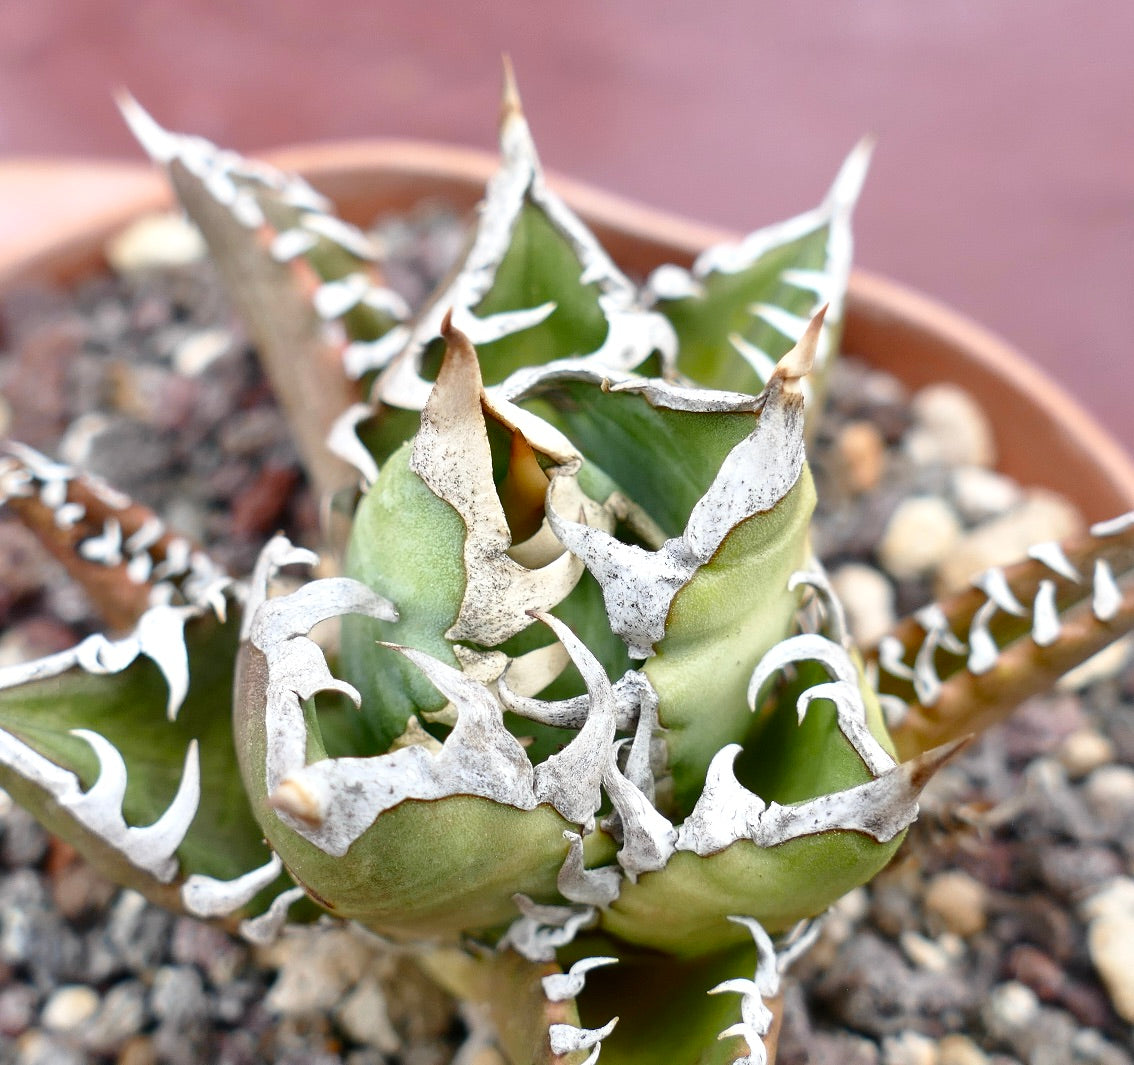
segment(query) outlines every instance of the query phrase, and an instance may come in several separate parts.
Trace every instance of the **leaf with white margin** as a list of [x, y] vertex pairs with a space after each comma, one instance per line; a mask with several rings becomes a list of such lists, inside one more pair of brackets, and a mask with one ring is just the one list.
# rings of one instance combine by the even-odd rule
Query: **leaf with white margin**
[[757, 964], [754, 978], [733, 978], [722, 982], [711, 989], [708, 994], [732, 993], [741, 994], [741, 1020], [722, 1031], [718, 1038], [723, 1040], [738, 1035], [748, 1043], [749, 1052], [746, 1057], [733, 1059], [736, 1065], [767, 1065], [768, 1055], [764, 1039], [773, 1024], [773, 1015], [765, 1002], [779, 992], [779, 974], [775, 949], [770, 938], [757, 921], [748, 917], [730, 916], [730, 920], [748, 928], [757, 946]]
[[702, 252], [689, 272], [673, 266], [661, 267], [652, 274], [646, 286], [655, 307], [669, 318], [679, 337], [678, 370], [703, 386], [755, 392], [766, 385], [768, 372], [785, 351], [799, 341], [812, 315], [825, 304], [830, 308], [816, 350], [816, 372], [821, 381], [838, 347], [852, 256], [851, 218], [869, 163], [871, 144], [864, 140], [848, 155], [824, 201], [818, 207], [793, 218], [753, 232], [737, 244], [723, 244]]
[[[219, 623], [210, 613], [185, 619], [182, 608], [159, 606], [143, 619], [134, 633], [116, 642], [92, 636], [72, 650], [0, 672], [0, 784], [54, 833], [72, 844], [105, 875], [172, 909], [184, 908], [178, 891], [183, 877], [195, 875], [229, 881], [263, 864], [269, 856], [238, 779], [232, 735], [231, 690], [237, 619]], [[171, 692], [184, 675], [179, 666], [162, 675], [170, 659], [188, 663], [188, 682], [173, 718], [169, 713]], [[234, 910], [255, 913], [256, 894], [235, 901]]]
[[300, 178], [222, 150], [200, 138], [178, 135], [162, 129], [131, 97], [123, 96], [119, 105], [133, 131], [154, 160], [167, 168], [169, 179], [186, 212], [201, 229], [230, 296], [255, 341], [259, 356], [288, 418], [304, 465], [320, 496], [350, 484], [350, 470], [324, 443], [338, 416], [360, 397], [343, 364], [349, 339], [373, 341], [391, 329], [407, 310], [395, 294], [383, 289], [371, 265], [376, 250], [359, 230], [331, 216], [331, 204]]
[[820, 314], [799, 350], [789, 354], [768, 386], [760, 415], [751, 433], [730, 451], [707, 490], [693, 507], [682, 535], [667, 540], [657, 552], [619, 542], [609, 533], [568, 520], [549, 501], [548, 516], [557, 537], [581, 558], [602, 586], [613, 631], [625, 640], [632, 657], [642, 659], [654, 654], [653, 648], [666, 634], [666, 623], [673, 598], [714, 555], [737, 525], [776, 506], [796, 483], [804, 466], [802, 423], [803, 405], [795, 383], [809, 372], [822, 318]]
[[[719, 394], [705, 394], [711, 414], [682, 413], [707, 422], [742, 417], [749, 432], [724, 455], [707, 488], [692, 506], [684, 531], [653, 551], [616, 540], [607, 533], [564, 520], [554, 484], [548, 498], [548, 517], [561, 540], [581, 557], [602, 588], [611, 629], [624, 640], [632, 657], [652, 655], [642, 668], [658, 697], [658, 715], [672, 773], [676, 800], [682, 811], [692, 808], [710, 761], [725, 743], [741, 740], [752, 726], [743, 695], [752, 669], [762, 654], [792, 631], [801, 593], [790, 586], [791, 576], [805, 564], [814, 490], [803, 456], [803, 403], [797, 383], [806, 372], [820, 324], [817, 318], [804, 344], [786, 356], [768, 388], [754, 426], [744, 412], [718, 409]], [[713, 714], [702, 713], [706, 692], [713, 692]], [[654, 401], [664, 401], [665, 387], [652, 382]]]
[[430, 386], [422, 374], [426, 346], [439, 334], [443, 318], [451, 311], [454, 325], [481, 347], [487, 381], [495, 385], [523, 367], [581, 356], [594, 365], [620, 370], [634, 369], [658, 350], [668, 360], [676, 353], [672, 329], [661, 314], [642, 309], [637, 288], [616, 266], [582, 222], [546, 184], [510, 71], [506, 72], [500, 132], [501, 169], [490, 179], [479, 213], [475, 236], [459, 269], [419, 315], [402, 352], [385, 368], [376, 385], [374, 398], [395, 407], [421, 410], [428, 398]]
[[[590, 821], [601, 800], [599, 782], [590, 768], [614, 731], [612, 714], [600, 714], [553, 761], [534, 768], [520, 744], [503, 725], [503, 711], [489, 688], [458, 670], [410, 647], [393, 648], [415, 665], [456, 709], [456, 723], [440, 749], [415, 743], [372, 757], [324, 757], [317, 718], [303, 703], [319, 691], [334, 689], [354, 698], [354, 690], [331, 674], [318, 648], [305, 632], [315, 622], [347, 609], [386, 614], [390, 608], [361, 583], [344, 578], [312, 582], [293, 594], [265, 600], [272, 565], [265, 564], [249, 601], [254, 613], [238, 679], [238, 744], [245, 779], [266, 835], [289, 869], [325, 907], [387, 934], [439, 935], [500, 924], [517, 889], [545, 897], [552, 893], [568, 847], [563, 837], [569, 819]], [[609, 861], [609, 847], [596, 835], [590, 861]], [[275, 540], [268, 558], [290, 561], [286, 541]], [[577, 664], [594, 682], [595, 663], [582, 658]], [[581, 654], [579, 647], [568, 641], [567, 652]]]
[[[441, 371], [422, 413], [421, 426], [413, 443], [411, 468], [433, 492], [460, 514], [466, 530], [462, 552], [466, 583], [457, 618], [445, 637], [493, 646], [529, 627], [531, 611], [547, 610], [559, 603], [577, 583], [583, 568], [578, 559], [560, 548], [558, 556], [539, 569], [530, 569], [511, 558], [512, 536], [493, 476], [492, 457], [481, 403], [482, 387], [477, 353], [464, 335], [451, 327], [447, 317], [442, 326], [447, 348]], [[570, 464], [568, 475], [578, 469], [579, 457], [569, 443], [555, 434], [556, 461]], [[517, 410], [530, 431], [549, 436], [554, 430]]]

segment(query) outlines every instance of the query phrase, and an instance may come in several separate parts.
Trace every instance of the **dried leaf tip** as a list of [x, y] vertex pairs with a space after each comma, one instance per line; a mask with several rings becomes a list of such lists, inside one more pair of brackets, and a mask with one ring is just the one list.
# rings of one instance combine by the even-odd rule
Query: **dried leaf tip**
[[134, 136], [155, 163], [169, 164], [177, 155], [179, 138], [162, 127], [156, 121], [124, 87], [115, 92], [115, 101], [123, 117]]
[[813, 369], [824, 320], [829, 306], [825, 303], [813, 316], [797, 344], [781, 358], [777, 364], [771, 380], [778, 380], [787, 392], [797, 392], [801, 390], [799, 384]]
[[523, 117], [521, 101], [516, 81], [514, 68], [510, 55], [505, 53], [501, 57], [503, 78], [501, 99], [500, 122], [502, 126], [514, 117]]
[[478, 357], [474, 346], [466, 334], [452, 324], [453, 311], [451, 307], [445, 314], [440, 327], [440, 336], [444, 340], [446, 347], [438, 377], [438, 381], [446, 372], [446, 367], [451, 365], [462, 367], [475, 366], [479, 388], [481, 384]]

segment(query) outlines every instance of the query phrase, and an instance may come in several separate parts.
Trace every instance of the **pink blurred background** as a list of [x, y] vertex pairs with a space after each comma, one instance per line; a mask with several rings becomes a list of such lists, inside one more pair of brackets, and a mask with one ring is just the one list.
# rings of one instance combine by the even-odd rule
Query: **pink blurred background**
[[[1054, 374], [1127, 445], [1134, 450], [1134, 368], [1129, 351], [1134, 322], [1134, 7], [1130, 1], [1012, 0], [800, 0], [792, 3], [611, 0], [461, 2], [260, 0], [223, 4], [197, 0], [7, 0], [0, 7], [0, 165], [22, 155], [140, 159], [110, 100], [115, 87], [127, 86], [162, 123], [246, 151], [314, 139], [409, 136], [492, 148], [501, 52], [513, 56], [526, 108], [547, 166], [656, 206], [738, 229], [751, 228], [813, 205], [858, 137], [873, 132], [879, 143], [857, 220], [857, 262], [935, 295], [1006, 336]], [[21, 219], [20, 204], [2, 203], [0, 229]]]

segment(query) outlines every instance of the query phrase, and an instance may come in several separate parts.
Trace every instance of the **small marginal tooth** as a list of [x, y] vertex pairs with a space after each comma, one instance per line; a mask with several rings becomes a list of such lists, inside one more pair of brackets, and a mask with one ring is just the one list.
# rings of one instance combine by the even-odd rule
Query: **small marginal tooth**
[[797, 269], [787, 269], [780, 275], [783, 281], [816, 294], [819, 301], [824, 303], [829, 302], [829, 293], [833, 286], [833, 279], [829, 273], [821, 270]]
[[904, 662], [905, 649], [903, 644], [896, 636], [885, 636], [878, 645], [878, 659], [881, 669], [893, 676], [903, 680], [912, 681], [914, 676], [913, 669]]
[[1032, 545], [1027, 552], [1028, 557], [1040, 562], [1059, 575], [1075, 583], [1082, 583], [1082, 576], [1067, 557], [1061, 545], [1055, 541], [1048, 541]]
[[553, 974], [543, 978], [541, 982], [547, 999], [552, 1002], [570, 1001], [574, 999], [584, 990], [586, 973], [594, 969], [617, 963], [619, 959], [615, 957], [602, 956], [584, 958], [573, 964], [566, 973]]
[[1062, 629], [1056, 602], [1056, 586], [1053, 580], [1045, 580], [1041, 582], [1033, 604], [1032, 638], [1038, 646], [1047, 647], [1056, 642]]
[[993, 567], [972, 580], [972, 586], [983, 592], [1001, 610], [1014, 616], [1020, 617], [1027, 616], [1027, 608], [1020, 602], [1012, 591], [1003, 570], [998, 567]]
[[358, 228], [331, 215], [319, 213], [310, 213], [302, 218], [301, 224], [305, 229], [338, 245], [358, 258], [370, 261], [378, 258], [379, 252], [374, 243]]
[[310, 231], [298, 227], [282, 231], [273, 238], [270, 246], [269, 253], [275, 261], [282, 263], [288, 262], [313, 249], [318, 243], [318, 237]]
[[563, 837], [569, 842], [569, 850], [557, 877], [557, 887], [560, 893], [571, 902], [589, 906], [608, 907], [620, 895], [622, 876], [617, 867], [603, 867], [589, 870], [585, 868], [582, 835], [566, 830]]
[[1092, 611], [1099, 621], [1108, 622], [1118, 614], [1122, 600], [1122, 595], [1109, 564], [1105, 559], [1098, 559], [1095, 563], [1093, 578]]
[[239, 929], [241, 937], [247, 941], [256, 945], [267, 945], [275, 940], [285, 924], [289, 908], [306, 895], [304, 888], [296, 886], [283, 892], [274, 899], [268, 911], [257, 917], [242, 921]]
[[160, 540], [165, 531], [165, 526], [159, 517], [152, 515], [145, 519], [144, 523], [124, 542], [124, 548], [128, 553], [133, 554], [146, 551]]
[[274, 852], [269, 861], [264, 865], [231, 880], [221, 880], [201, 874], [193, 874], [187, 878], [181, 889], [181, 899], [187, 910], [195, 916], [205, 918], [226, 916], [246, 905], [261, 891], [273, 883], [283, 870], [282, 860]]
[[791, 313], [776, 305], [764, 303], [759, 303], [749, 308], [750, 312], [794, 342], [798, 341], [803, 335], [810, 323], [810, 318], [805, 318]]
[[987, 600], [974, 614], [968, 636], [969, 645], [968, 670], [975, 675], [981, 675], [992, 669], [1000, 654], [1000, 650], [991, 635], [988, 625], [991, 618], [999, 608], [993, 600]]
[[109, 566], [115, 566], [122, 562], [122, 531], [119, 522], [113, 518], [108, 518], [105, 523], [101, 534], [83, 541], [78, 548], [80, 556], [87, 560]]
[[594, 1047], [610, 1035], [619, 1020], [615, 1017], [600, 1029], [585, 1029], [571, 1024], [552, 1024], [549, 1029], [549, 1036], [553, 1054], [562, 1055]]
[[313, 790], [304, 780], [291, 776], [283, 780], [269, 797], [269, 803], [277, 812], [285, 814], [300, 821], [309, 828], [319, 828], [324, 824], [326, 817], [326, 797]]
[[143, 584], [148, 580], [153, 567], [153, 560], [148, 554], [140, 553], [131, 557], [126, 567], [126, 575], [133, 584]]
[[1107, 537], [1119, 534], [1134, 527], [1134, 510], [1114, 518], [1094, 524], [1090, 528], [1091, 535], [1097, 537]]
[[57, 528], [63, 530], [72, 528], [83, 519], [86, 513], [86, 508], [80, 503], [65, 503], [54, 512], [53, 522]]
[[355, 273], [333, 281], [324, 282], [314, 293], [313, 302], [316, 313], [324, 320], [336, 320], [360, 304], [371, 284], [365, 274]]

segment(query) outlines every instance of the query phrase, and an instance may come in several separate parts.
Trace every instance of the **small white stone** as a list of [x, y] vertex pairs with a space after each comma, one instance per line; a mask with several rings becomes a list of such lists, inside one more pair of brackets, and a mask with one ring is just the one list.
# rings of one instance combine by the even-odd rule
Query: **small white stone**
[[99, 996], [93, 988], [83, 985], [67, 985], [59, 988], [53, 993], [44, 1006], [41, 1017], [43, 1026], [48, 1030], [60, 1032], [74, 1030], [95, 1014], [99, 1005]]
[[889, 574], [899, 580], [927, 575], [937, 570], [953, 552], [962, 536], [961, 524], [952, 507], [942, 499], [931, 496], [914, 496], [905, 500], [896, 507], [886, 527], [877, 551], [879, 561]]
[[1116, 1012], [1128, 1023], [1134, 1024], [1134, 913], [1111, 913], [1093, 920], [1088, 929], [1088, 949], [1093, 963], [1108, 993]]
[[962, 466], [953, 471], [951, 477], [951, 491], [954, 504], [964, 520], [972, 524], [978, 524], [1006, 513], [1021, 502], [1023, 494], [1021, 488], [1014, 480], [998, 472], [977, 466]]
[[939, 1057], [936, 1045], [930, 1038], [913, 1031], [905, 1031], [893, 1036], [888, 1036], [883, 1039], [881, 1050], [882, 1065], [939, 1065]]
[[947, 871], [934, 876], [927, 885], [924, 902], [927, 913], [948, 931], [962, 937], [972, 936], [983, 930], [987, 921], [988, 891], [984, 884], [963, 871]]
[[941, 596], [964, 590], [972, 578], [989, 568], [1013, 563], [1025, 558], [1028, 548], [1035, 544], [1051, 540], [1063, 540], [1077, 535], [1085, 531], [1085, 524], [1079, 511], [1062, 496], [1044, 489], [1033, 489], [1026, 492], [1023, 501], [1009, 512], [968, 532], [954, 545], [954, 549], [938, 570], [935, 591]]
[[1009, 1033], [1018, 1032], [1033, 1024], [1040, 1012], [1040, 1003], [1036, 994], [1027, 986], [1017, 981], [1010, 981], [994, 987], [987, 999], [986, 1008], [986, 1022], [993, 1033], [999, 1037]]
[[348, 995], [336, 1012], [337, 1018], [348, 1036], [356, 1042], [376, 1048], [386, 1054], [393, 1055], [401, 1049], [401, 1042], [389, 1018], [385, 996], [379, 984], [371, 978], [364, 978]]
[[1068, 735], [1056, 750], [1055, 755], [1071, 779], [1079, 779], [1114, 761], [1116, 754], [1116, 747], [1110, 739], [1092, 728], [1082, 728]]
[[217, 359], [227, 353], [232, 348], [233, 336], [229, 331], [221, 328], [212, 328], [198, 331], [190, 335], [177, 346], [173, 353], [171, 361], [174, 368], [181, 375], [191, 377], [199, 376]]
[[1083, 919], [1089, 921], [1112, 915], [1134, 917], [1134, 880], [1129, 877], [1117, 877], [1110, 880], [1081, 904], [1080, 911]]
[[127, 273], [153, 267], [180, 266], [202, 260], [206, 253], [206, 245], [198, 228], [178, 212], [164, 212], [147, 215], [132, 223], [110, 240], [106, 247], [106, 256], [111, 268], [120, 273]]
[[991, 423], [983, 410], [964, 389], [952, 384], [942, 383], [925, 387], [915, 395], [910, 406], [916, 423], [906, 438], [906, 449], [915, 462], [926, 464], [942, 464], [949, 467], [968, 466], [992, 467], [995, 462], [996, 452]]
[[988, 1065], [989, 1059], [982, 1049], [975, 1044], [969, 1037], [959, 1034], [951, 1034], [943, 1038], [938, 1045], [938, 1065]]
[[913, 931], [905, 931], [899, 935], [899, 945], [910, 961], [919, 968], [932, 973], [942, 973], [948, 971], [951, 965], [949, 953], [932, 940]]
[[881, 433], [873, 423], [865, 421], [850, 421], [841, 429], [835, 442], [835, 449], [839, 462], [840, 473], [848, 488], [855, 494], [873, 491], [881, 481], [886, 462], [886, 445]]
[[1134, 818], [1134, 767], [1117, 764], [1109, 764], [1100, 767], [1092, 772], [1086, 780], [1083, 787], [1084, 796], [1093, 813], [1101, 820], [1109, 824], [1118, 823]]
[[848, 563], [839, 567], [831, 576], [831, 584], [844, 606], [850, 631], [856, 643], [863, 648], [873, 647], [894, 627], [896, 620], [894, 588], [885, 575], [873, 567], [859, 563]]

